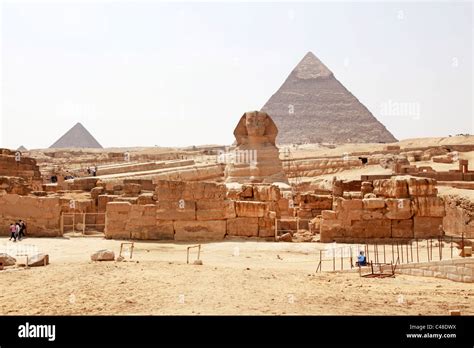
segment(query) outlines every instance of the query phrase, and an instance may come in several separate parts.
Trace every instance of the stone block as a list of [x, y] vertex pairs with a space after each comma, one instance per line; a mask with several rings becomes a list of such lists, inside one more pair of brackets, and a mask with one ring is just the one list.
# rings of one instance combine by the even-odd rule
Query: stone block
[[196, 201], [185, 201], [181, 202], [177, 201], [160, 201], [156, 203], [156, 217], [161, 220], [196, 220]]
[[395, 220], [391, 220], [391, 224], [392, 238], [414, 238], [413, 221], [412, 219], [404, 220], [397, 220], [393, 219]]
[[239, 236], [254, 237], [258, 236], [259, 226], [259, 222], [258, 217], [239, 217], [227, 220], [227, 234], [233, 236]]
[[196, 220], [219, 220], [232, 218], [236, 218], [235, 205], [234, 201], [228, 200], [208, 200], [204, 201], [196, 201]]
[[363, 204], [363, 209], [381, 209], [385, 208], [385, 203], [384, 199], [380, 198], [365, 198], [362, 200]]
[[385, 200], [387, 208], [387, 213], [385, 214], [386, 218], [399, 220], [404, 219], [410, 219], [414, 214], [411, 203], [411, 199], [394, 199], [390, 198]]
[[462, 282], [463, 281], [463, 277], [461, 275], [457, 274], [448, 273], [447, 275], [447, 279], [458, 282]]
[[335, 211], [329, 210], [322, 210], [321, 215], [322, 215], [322, 219], [327, 220], [333, 220], [337, 219], [337, 213]]
[[268, 204], [262, 202], [244, 201], [235, 201], [235, 209], [237, 217], [264, 217], [268, 210]]
[[215, 220], [213, 221], [174, 221], [174, 228], [175, 234], [174, 236], [176, 241], [189, 241], [212, 240], [223, 240], [226, 233], [226, 220]]
[[437, 237], [440, 235], [440, 231], [439, 226], [442, 226], [443, 218], [439, 217], [424, 217], [416, 216], [413, 218], [414, 222], [414, 238], [428, 238]]
[[414, 211], [416, 216], [427, 217], [443, 217], [446, 215], [444, 202], [442, 198], [433, 196], [434, 197], [414, 197], [413, 200]]

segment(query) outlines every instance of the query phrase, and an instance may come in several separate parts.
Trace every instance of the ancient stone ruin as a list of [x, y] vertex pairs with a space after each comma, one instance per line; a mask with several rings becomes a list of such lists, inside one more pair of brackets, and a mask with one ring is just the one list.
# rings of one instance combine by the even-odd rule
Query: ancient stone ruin
[[364, 194], [363, 198], [346, 199], [342, 197], [342, 191], [335, 192], [332, 210], [323, 210], [320, 224], [321, 242], [360, 242], [372, 239], [395, 239], [432, 238], [442, 236], [444, 233], [442, 228], [443, 218], [446, 214], [443, 198], [437, 196], [436, 182], [434, 179], [410, 177], [394, 177], [390, 179], [375, 180], [372, 182], [363, 182], [362, 187]]
[[81, 123], [78, 123], [75, 125], [53, 144], [49, 148], [103, 148], [94, 137], [90, 133]]
[[294, 69], [276, 93], [272, 95], [262, 108], [262, 111], [266, 112], [272, 117], [280, 132], [277, 138], [278, 144], [292, 144], [325, 142], [329, 143], [392, 142], [396, 141], [395, 137], [376, 119], [368, 109], [335, 78], [333, 73], [312, 53], [308, 52]]
[[278, 133], [278, 129], [271, 118], [267, 113], [255, 111], [253, 112], [247, 112], [240, 118], [239, 122], [234, 131], [234, 135], [236, 139], [236, 146], [231, 154], [231, 158], [227, 164], [225, 174], [227, 183], [235, 182], [240, 183], [272, 183], [277, 182], [286, 183], [288, 182], [283, 170], [279, 156], [279, 151], [275, 144], [275, 140]]

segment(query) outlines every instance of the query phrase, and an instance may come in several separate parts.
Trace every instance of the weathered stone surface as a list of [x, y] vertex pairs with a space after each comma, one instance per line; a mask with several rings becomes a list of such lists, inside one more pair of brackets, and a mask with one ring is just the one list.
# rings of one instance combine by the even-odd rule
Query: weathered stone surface
[[393, 177], [389, 179], [374, 180], [373, 184], [374, 188], [373, 194], [374, 193], [379, 196], [390, 198], [408, 198], [409, 196], [408, 185], [407, 180], [403, 177]]
[[49, 256], [50, 255], [41, 253], [29, 257], [28, 260], [28, 266], [30, 267], [45, 266], [49, 264]]
[[436, 179], [426, 178], [411, 177], [407, 179], [409, 190], [409, 194], [412, 196], [437, 196]]
[[5, 266], [12, 266], [16, 264], [16, 259], [5, 253], [0, 253], [0, 263], [1, 263]]
[[273, 218], [258, 218], [259, 229], [258, 232], [258, 237], [266, 238], [275, 236], [275, 219]]
[[253, 185], [253, 197], [255, 201], [267, 201], [276, 202], [281, 199], [281, 195], [279, 187], [275, 185]]
[[384, 199], [380, 198], [365, 198], [362, 200], [363, 204], [363, 208], [366, 209], [381, 209], [385, 208], [385, 203]]
[[94, 261], [114, 261], [115, 257], [115, 255], [113, 251], [105, 249], [104, 249], [96, 252], [91, 255], [91, 260]]
[[446, 215], [444, 202], [441, 197], [413, 197], [414, 207], [414, 211], [417, 216], [428, 217], [443, 217]]
[[141, 186], [140, 184], [132, 183], [128, 183], [123, 185], [123, 190], [125, 195], [132, 196], [138, 196], [141, 192]]
[[278, 149], [275, 145], [275, 140], [278, 130], [270, 116], [263, 112], [255, 111], [253, 112], [246, 112], [241, 118], [234, 131], [234, 135], [236, 139], [236, 148], [227, 158], [222, 160], [226, 163], [225, 175], [226, 182], [253, 183], [266, 183], [281, 182], [288, 183], [281, 162]]
[[407, 219], [405, 220], [391, 220], [391, 224], [392, 238], [414, 238], [413, 221], [412, 219]]
[[391, 219], [398, 219], [396, 220], [405, 219], [410, 219], [414, 213], [412, 208], [411, 199], [385, 199], [385, 203], [387, 207], [387, 213], [385, 214], [386, 218]]
[[412, 219], [414, 219], [414, 238], [428, 238], [440, 236], [441, 232], [439, 226], [442, 226], [442, 222], [443, 218], [439, 217], [424, 217], [416, 216]]
[[144, 228], [142, 225], [138, 230], [131, 231], [131, 239], [150, 240], [174, 240], [174, 226], [173, 221], [165, 220], [167, 221], [160, 220], [156, 220], [155, 225]]
[[174, 221], [175, 241], [188, 241], [211, 240], [222, 240], [226, 233], [226, 220], [216, 220], [212, 221]]
[[156, 183], [156, 193], [158, 201], [179, 201], [180, 199], [187, 200], [224, 200], [226, 197], [226, 188], [224, 184], [220, 184], [208, 182], [190, 182], [180, 181], [158, 180]]
[[364, 220], [360, 221], [353, 221], [350, 232], [343, 236], [349, 237], [348, 236], [356, 238], [391, 238], [391, 224], [390, 220], [386, 219], [381, 219], [379, 220], [372, 220], [368, 221]]
[[214, 200], [210, 201], [196, 201], [196, 216], [197, 220], [216, 220], [227, 219], [236, 217], [235, 205], [234, 201], [230, 200]]
[[320, 230], [320, 241], [325, 243], [332, 242], [335, 237], [343, 237], [346, 230], [342, 225], [340, 221], [338, 220], [323, 220], [321, 221]]
[[236, 201], [235, 203], [236, 217], [264, 217], [269, 210], [268, 204], [263, 202], [245, 201]]
[[142, 205], [150, 204], [154, 204], [156, 203], [153, 198], [154, 194], [152, 193], [142, 193], [138, 196], [137, 203], [137, 204]]
[[329, 69], [312, 53], [308, 52], [294, 69], [280, 88], [261, 109], [273, 117], [281, 132], [278, 136], [278, 143], [284, 144], [299, 143], [320, 143], [371, 142], [375, 143], [382, 142], [395, 142], [396, 140], [390, 132], [371, 114], [369, 110], [340, 83]]
[[158, 201], [156, 204], [156, 218], [163, 220], [196, 220], [196, 201]]
[[254, 237], [258, 236], [259, 226], [259, 221], [258, 217], [238, 217], [234, 219], [227, 219], [227, 234], [231, 236], [237, 236]]
[[21, 219], [27, 223], [28, 227], [27, 231], [29, 236], [34, 237], [56, 237], [60, 235], [60, 223], [61, 207], [59, 198], [55, 197], [46, 197], [22, 196], [15, 194], [0, 194], [0, 235], [8, 235], [8, 227], [11, 222]]
[[286, 233], [284, 234], [280, 236], [279, 235], [278, 241], [285, 242], [292, 242], [292, 237], [291, 233]]
[[337, 213], [335, 211], [329, 210], [322, 210], [321, 215], [322, 213], [322, 219], [327, 220], [333, 220], [337, 218]]

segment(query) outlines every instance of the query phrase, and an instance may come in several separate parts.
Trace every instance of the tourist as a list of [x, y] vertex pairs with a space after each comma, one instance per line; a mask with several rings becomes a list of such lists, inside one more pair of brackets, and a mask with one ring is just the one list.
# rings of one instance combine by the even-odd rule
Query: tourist
[[12, 224], [11, 222], [9, 230], [11, 234], [11, 236], [9, 240], [12, 240], [13, 237], [13, 241], [16, 242], [16, 226], [13, 222]]
[[356, 266], [366, 266], [367, 264], [366, 256], [365, 256], [363, 251], [360, 251], [360, 253], [358, 257], [358, 261], [356, 262]]
[[21, 240], [20, 235], [21, 228], [20, 223], [21, 222], [16, 222], [15, 226], [16, 230], [15, 234], [16, 238], [16, 239]]
[[26, 236], [26, 223], [22, 220], [20, 220], [20, 225], [19, 238], [21, 241], [21, 238]]

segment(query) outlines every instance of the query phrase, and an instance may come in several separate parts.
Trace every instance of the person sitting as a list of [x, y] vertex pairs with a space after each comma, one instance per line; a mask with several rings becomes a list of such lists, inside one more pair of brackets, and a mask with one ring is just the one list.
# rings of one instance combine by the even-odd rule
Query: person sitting
[[360, 266], [366, 266], [367, 264], [366, 256], [365, 256], [363, 251], [360, 251], [360, 253], [358, 257], [358, 261], [356, 262], [356, 266], [362, 267]]

